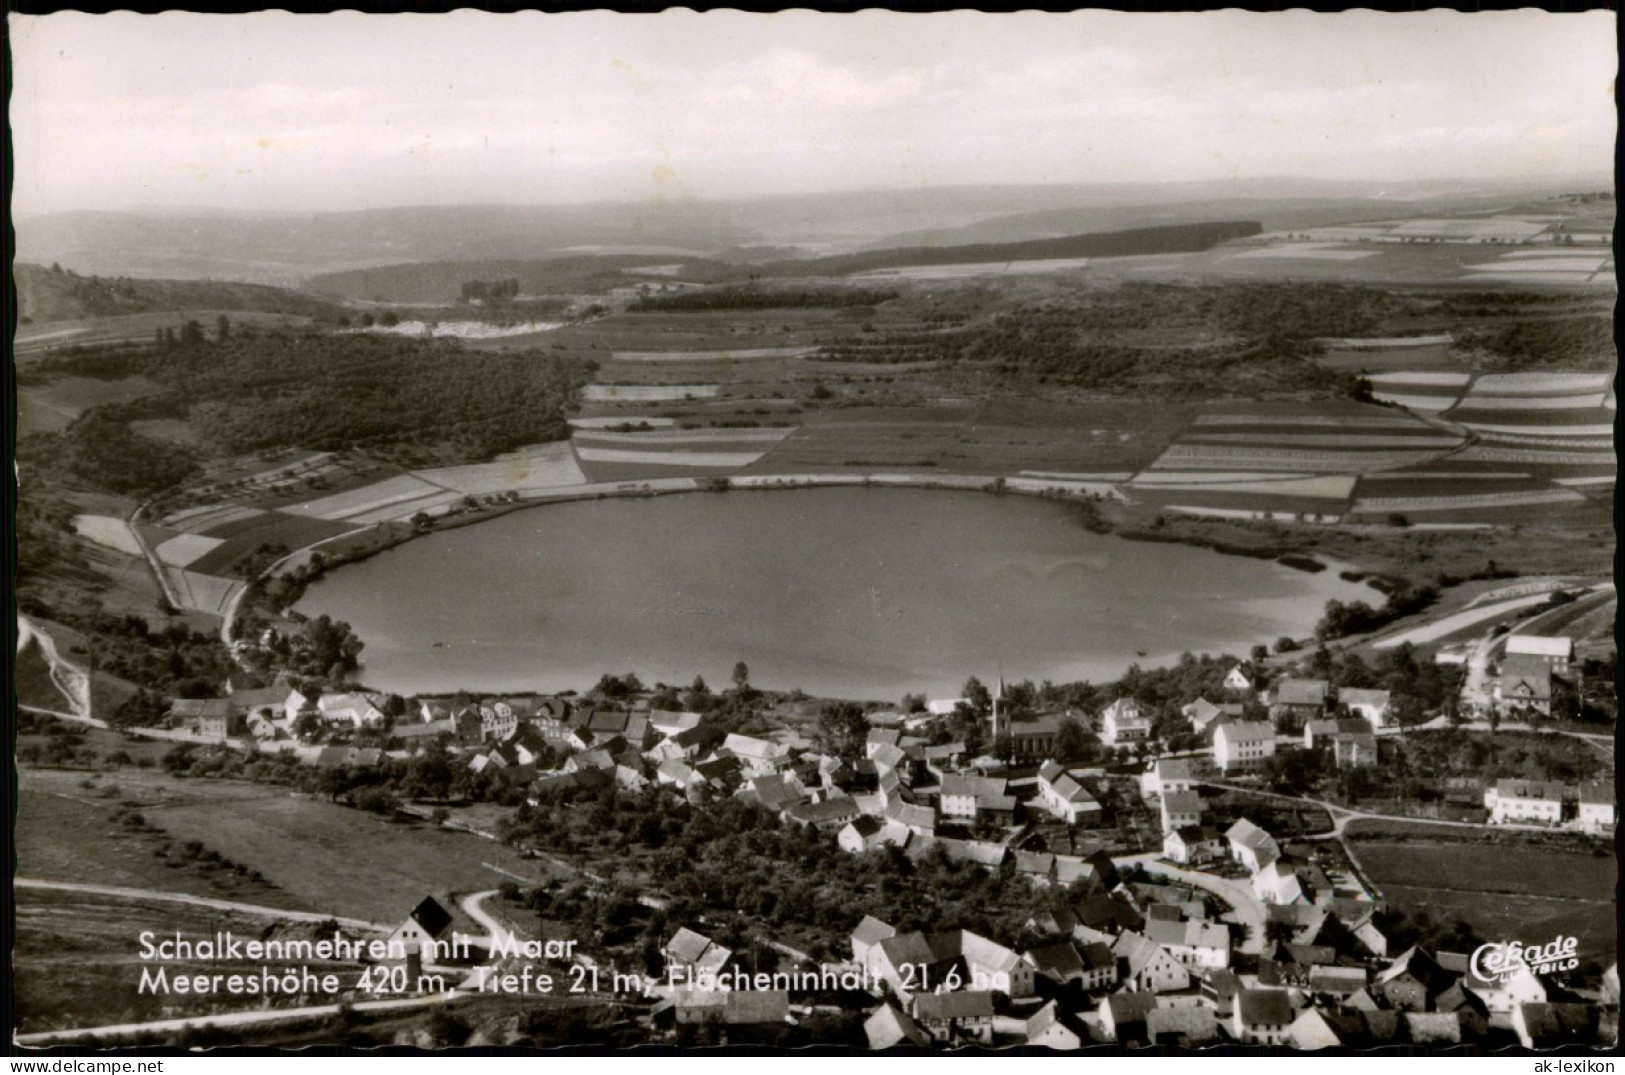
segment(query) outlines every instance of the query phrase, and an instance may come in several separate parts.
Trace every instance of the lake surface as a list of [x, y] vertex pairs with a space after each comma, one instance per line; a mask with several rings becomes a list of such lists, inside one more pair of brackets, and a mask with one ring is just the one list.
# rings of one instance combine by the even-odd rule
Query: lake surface
[[297, 609], [349, 621], [365, 642], [362, 677], [369, 686], [407, 694], [449, 690], [586, 690], [604, 673], [636, 671], [645, 683], [687, 684], [699, 673], [714, 687], [726, 686], [735, 661], [747, 662], [754, 685], [830, 696], [895, 700], [906, 691], [953, 697], [967, 677], [1108, 682], [1136, 661], [1146, 666], [1174, 661], [1182, 651], [1245, 655], [1254, 643], [1309, 633], [1328, 599], [1373, 599], [1372, 590], [1338, 579], [1336, 569], [1310, 575], [1281, 565], [1179, 545], [1133, 542], [1084, 530], [1076, 507], [1026, 497], [894, 488], [828, 488], [695, 494], [550, 505], [425, 537], [336, 572], [310, 588]]

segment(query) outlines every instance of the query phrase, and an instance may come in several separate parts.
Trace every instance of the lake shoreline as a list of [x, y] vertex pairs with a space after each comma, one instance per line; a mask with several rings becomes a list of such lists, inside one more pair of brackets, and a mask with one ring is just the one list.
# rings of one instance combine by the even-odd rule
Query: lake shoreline
[[[474, 513], [449, 517], [430, 529], [399, 535], [398, 539], [335, 557], [311, 581], [327, 576], [333, 568], [370, 559], [376, 553], [403, 546], [414, 537], [442, 531], [448, 532], [476, 524], [496, 520], [522, 509], [566, 502], [649, 498], [684, 492], [715, 492], [756, 489], [861, 488], [893, 488], [986, 493], [1016, 492], [1024, 497], [1051, 501], [1064, 510], [1060, 524], [1099, 537], [1118, 537], [1145, 544], [1180, 545], [1195, 549], [1200, 548], [1221, 556], [1228, 552], [1217, 542], [1169, 540], [1172, 536], [1152, 535], [1140, 540], [1135, 532], [1102, 527], [1099, 512], [1088, 510], [1102, 498], [1056, 488], [1012, 488], [995, 477], [963, 475], [939, 475], [865, 474], [861, 475], [776, 475], [749, 476], [745, 479], [668, 479], [663, 482], [626, 482], [613, 489], [601, 488], [557, 492], [563, 494], [491, 506]], [[834, 681], [819, 682], [815, 671], [810, 678], [786, 678], [785, 689], [795, 686], [824, 695], [869, 697], [879, 688], [883, 696], [891, 691], [889, 686], [881, 688], [866, 682], [841, 683], [838, 678]], [[1179, 649], [1188, 648], [1218, 652], [1240, 643], [1220, 643], [1218, 639], [1193, 636], [1187, 643], [1177, 638], [1164, 644], [1161, 637], [1151, 634], [1136, 643], [1137, 649], [1166, 650], [1170, 661]], [[1314, 575], [1326, 573], [1329, 565], [1316, 560], [1312, 569], [1304, 563], [1280, 563], [1297, 574]], [[1291, 599], [1298, 586], [1277, 594], [1261, 586], [1253, 592], [1235, 595], [1240, 599], [1283, 597]], [[477, 643], [484, 646], [514, 644], [516, 640], [531, 636], [499, 632]], [[1260, 563], [1280, 562], [1281, 553], [1273, 551], [1264, 553], [1248, 549], [1244, 559]], [[453, 673], [452, 678], [463, 684], [482, 681], [479, 672]], [[1131, 570], [1126, 577], [1132, 579], [1155, 578], [1158, 570], [1146, 569], [1149, 573]], [[1081, 670], [1079, 676], [1098, 680], [1105, 672], [1100, 669]], [[918, 675], [922, 680], [932, 676], [943, 677], [940, 670], [933, 672], [920, 664]], [[1123, 669], [1135, 660], [1132, 649], [1121, 656]], [[493, 670], [500, 686], [506, 687], [509, 674]], [[458, 646], [465, 645], [455, 632], [448, 632], [445, 637]], [[336, 617], [354, 619], [354, 613], [329, 611]], [[393, 660], [398, 664], [404, 649], [396, 644]], [[662, 657], [650, 650], [650, 660], [658, 664]], [[363, 625], [357, 632], [365, 640], [369, 630]], [[692, 519], [698, 518], [691, 509], [682, 516]], [[612, 655], [603, 659], [610, 665], [618, 662]], [[294, 612], [295, 617], [316, 614], [312, 612]], [[621, 635], [606, 635], [627, 644]], [[952, 660], [951, 651], [944, 651], [944, 660]], [[876, 653], [899, 652], [881, 647]], [[1049, 540], [1053, 546], [1056, 534], [1052, 529]], [[375, 670], [363, 670], [362, 675], [377, 674]], [[376, 681], [388, 684], [387, 670], [384, 678]], [[686, 579], [689, 575], [681, 569], [678, 574]], [[758, 607], [769, 607], [761, 600], [757, 600]], [[618, 663], [626, 663], [627, 657], [621, 656]], [[649, 557], [641, 556], [648, 562], [657, 562]], [[1336, 578], [1335, 573], [1328, 573], [1328, 579]], [[477, 630], [469, 632], [478, 640]], [[1103, 658], [1102, 664], [1116, 659]]]

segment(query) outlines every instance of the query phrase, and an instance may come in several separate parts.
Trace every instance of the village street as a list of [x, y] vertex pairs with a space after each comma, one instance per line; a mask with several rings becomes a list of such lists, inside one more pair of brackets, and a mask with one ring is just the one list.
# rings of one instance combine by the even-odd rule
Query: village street
[[1237, 922], [1243, 926], [1245, 935], [1237, 950], [1242, 953], [1256, 955], [1264, 951], [1267, 910], [1246, 882], [1226, 879], [1202, 872], [1183, 869], [1163, 861], [1157, 852], [1113, 858], [1118, 867], [1137, 865], [1148, 873], [1205, 889], [1230, 906]]

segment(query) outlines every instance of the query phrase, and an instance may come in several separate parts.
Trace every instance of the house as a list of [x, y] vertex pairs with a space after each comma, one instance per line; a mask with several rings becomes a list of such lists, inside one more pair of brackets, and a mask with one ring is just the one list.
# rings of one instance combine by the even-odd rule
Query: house
[[1547, 989], [1541, 980], [1527, 965], [1519, 964], [1504, 974], [1489, 978], [1481, 977], [1469, 963], [1460, 983], [1464, 990], [1479, 1001], [1487, 1015], [1509, 1018], [1514, 1010], [1521, 1005], [1547, 1001]]
[[1040, 769], [1037, 780], [1039, 802], [1054, 816], [1070, 825], [1097, 820], [1102, 816], [1102, 806], [1085, 787], [1053, 761], [1048, 761]]
[[730, 732], [725, 738], [720, 749], [739, 759], [744, 771], [751, 775], [765, 775], [779, 772], [790, 764], [791, 760], [789, 748], [783, 744]]
[[1087, 1030], [1059, 1010], [1057, 1003], [1052, 999], [1027, 1020], [1025, 1024], [1026, 1044], [1031, 1047], [1046, 1048], [1057, 1051], [1075, 1051], [1091, 1038]]
[[1227, 774], [1232, 771], [1257, 767], [1276, 752], [1275, 729], [1270, 723], [1263, 721], [1237, 721], [1219, 724], [1214, 731], [1214, 761], [1221, 771]]
[[1153, 1046], [1171, 1046], [1183, 1048], [1205, 1044], [1215, 1041], [1218, 1035], [1216, 1014], [1208, 1007], [1166, 1007], [1160, 1006], [1145, 1014], [1145, 1036]]
[[1289, 1029], [1286, 1044], [1299, 1051], [1317, 1051], [1341, 1046], [1351, 1039], [1356, 1038], [1363, 1032], [1363, 1021], [1354, 1015], [1341, 1015], [1333, 1011], [1310, 1007], [1299, 1013]]
[[1305, 893], [1292, 863], [1281, 857], [1263, 864], [1254, 873], [1252, 879], [1254, 893], [1263, 902], [1269, 904], [1290, 904], [1305, 899]]
[[1346, 687], [1339, 689], [1337, 702], [1352, 715], [1367, 721], [1373, 730], [1382, 728], [1389, 714], [1391, 692], [1384, 690], [1353, 688]]
[[1548, 1050], [1567, 1045], [1582, 1045], [1594, 1049], [1599, 1042], [1600, 1011], [1596, 1006], [1582, 1003], [1536, 1003], [1521, 1004], [1513, 1010], [1511, 1021], [1512, 1028], [1523, 1048]]
[[732, 956], [731, 950], [715, 943], [703, 935], [683, 926], [661, 950], [667, 968], [668, 978], [681, 977], [692, 983], [704, 976], [718, 974]]
[[[266, 688], [249, 688], [234, 690], [229, 699], [232, 708], [250, 718], [259, 717], [275, 724], [292, 722], [297, 716], [304, 698], [285, 683]], [[290, 710], [290, 706], [297, 695], [299, 703]]]
[[1290, 929], [1292, 943], [1309, 944], [1314, 943], [1331, 915], [1326, 908], [1303, 903], [1279, 905], [1266, 905], [1266, 924], [1275, 923]]
[[868, 947], [863, 963], [872, 981], [886, 984], [898, 996], [905, 999], [929, 986], [929, 981], [922, 983], [921, 967], [930, 968], [940, 961], [925, 933], [916, 931], [904, 934], [895, 934], [882, 938]]
[[1573, 655], [1573, 639], [1565, 636], [1545, 636], [1514, 634], [1506, 639], [1504, 652], [1506, 657], [1532, 657], [1545, 664], [1552, 674], [1561, 676], [1568, 672]]
[[1343, 718], [1311, 720], [1306, 722], [1303, 729], [1304, 745], [1307, 749], [1330, 748], [1337, 739], [1344, 737], [1372, 736], [1374, 729], [1370, 722], [1362, 717], [1345, 717]]
[[1543, 716], [1551, 716], [1552, 690], [1552, 670], [1550, 664], [1538, 656], [1515, 655], [1504, 657], [1492, 694], [1492, 701], [1497, 711], [1512, 713], [1534, 713]]
[[1036, 974], [1034, 966], [1014, 951], [968, 930], [952, 930], [931, 936], [931, 946], [938, 961], [962, 959], [967, 971], [967, 986], [974, 989], [1003, 993], [1015, 1000], [1034, 995]]
[[1194, 734], [1202, 735], [1221, 723], [1242, 719], [1245, 713], [1245, 706], [1240, 703], [1212, 703], [1203, 698], [1181, 708], [1181, 713], [1190, 724]]
[[951, 774], [943, 780], [939, 797], [939, 809], [943, 818], [955, 818], [974, 821], [982, 809], [1008, 813], [1014, 810], [1014, 799], [1007, 794], [1007, 780], [993, 778]]
[[1146, 1021], [1151, 1012], [1159, 1009], [1159, 1000], [1155, 994], [1142, 992], [1117, 993], [1107, 998], [1100, 1008], [1100, 1028], [1107, 1040], [1119, 1043], [1145, 1039], [1146, 1035]]
[[936, 1042], [946, 1043], [970, 1040], [989, 1046], [993, 1039], [994, 1004], [992, 992], [967, 990], [941, 993], [924, 993], [913, 997], [911, 1013], [918, 1026]]
[[1075, 946], [1067, 939], [1029, 949], [1023, 957], [1032, 965], [1037, 976], [1045, 978], [1060, 986], [1073, 981], [1081, 982], [1085, 976], [1085, 968], [1081, 957]]
[[1009, 856], [1009, 849], [1005, 844], [986, 841], [966, 840], [939, 837], [935, 841], [953, 862], [967, 862], [992, 869], [1001, 866]]
[[362, 693], [347, 692], [332, 694], [324, 694], [317, 700], [317, 708], [323, 719], [328, 724], [347, 725], [356, 729], [380, 727], [385, 723], [385, 715], [377, 708], [370, 697]]
[[1133, 992], [1156, 993], [1178, 991], [1188, 989], [1191, 981], [1188, 969], [1167, 951], [1144, 934], [1126, 930], [1117, 937], [1112, 949], [1119, 962], [1119, 976], [1125, 988]]
[[1200, 795], [1194, 791], [1165, 792], [1161, 800], [1161, 819], [1164, 834], [1180, 828], [1199, 825], [1206, 808]]
[[1152, 762], [1140, 779], [1141, 795], [1147, 798], [1154, 798], [1162, 794], [1192, 791], [1200, 781], [1196, 778], [1194, 761], [1189, 758], [1158, 758]]
[[1272, 836], [1249, 821], [1242, 819], [1234, 823], [1226, 832], [1225, 836], [1233, 860], [1247, 867], [1251, 872], [1256, 873], [1264, 865], [1281, 857], [1280, 847]]
[[1275, 1046], [1284, 1044], [1288, 1041], [1295, 1016], [1288, 991], [1279, 989], [1243, 989], [1236, 995], [1230, 1027], [1231, 1035], [1240, 1044]]
[[1434, 1009], [1436, 999], [1455, 983], [1455, 977], [1441, 967], [1434, 958], [1418, 946], [1412, 946], [1374, 976], [1372, 985], [1374, 993], [1382, 997], [1390, 1008], [1397, 1011], [1425, 1011]]
[[1566, 803], [1576, 798], [1578, 793], [1563, 783], [1504, 778], [1484, 790], [1484, 804], [1491, 824], [1536, 822], [1556, 825], [1564, 820]]
[[1224, 969], [1229, 966], [1231, 948], [1229, 932], [1223, 925], [1195, 919], [1171, 920], [1152, 918], [1145, 924], [1145, 935], [1181, 964], [1195, 968]]
[[849, 937], [853, 954], [853, 961], [861, 966], [867, 967], [870, 953], [883, 941], [897, 935], [897, 930], [889, 924], [872, 916], [865, 915]]
[[1083, 970], [1079, 983], [1085, 991], [1098, 992], [1114, 988], [1118, 982], [1118, 967], [1116, 957], [1109, 946], [1099, 941], [1088, 941], [1077, 948]]
[[421, 951], [426, 944], [440, 943], [452, 926], [452, 916], [433, 896], [425, 896], [390, 935], [387, 942], [391, 950], [403, 949], [408, 953]]
[[1270, 715], [1288, 731], [1298, 731], [1305, 721], [1315, 718], [1326, 711], [1326, 696], [1332, 687], [1323, 679], [1294, 679], [1290, 676], [1277, 683]]
[[1354, 735], [1339, 735], [1332, 741], [1334, 766], [1339, 770], [1373, 768], [1379, 763], [1378, 742], [1375, 734], [1356, 734]]
[[1145, 740], [1150, 736], [1152, 724], [1150, 718], [1143, 713], [1138, 702], [1131, 698], [1123, 697], [1113, 702], [1102, 712], [1101, 739], [1105, 744], [1114, 745]]
[[[860, 812], [854, 800], [843, 796], [815, 802], [802, 802], [788, 808], [783, 815], [787, 820], [804, 827], [809, 826], [819, 831], [830, 831], [839, 830], [860, 819]], [[874, 818], [861, 818], [865, 821], [874, 821]]]
[[912, 836], [910, 829], [900, 822], [869, 816], [861, 816], [847, 823], [837, 835], [837, 845], [846, 851], [856, 854], [888, 846], [905, 847]]
[[1004, 731], [1008, 735], [1012, 754], [1019, 758], [1025, 759], [1051, 756], [1054, 752], [1062, 718], [1055, 715], [1044, 715], [1024, 720], [1012, 721]]
[[1254, 684], [1252, 679], [1240, 664], [1230, 669], [1223, 682], [1223, 686], [1227, 690], [1244, 693], [1254, 690]]
[[647, 718], [650, 726], [660, 734], [669, 738], [698, 727], [701, 722], [701, 715], [693, 712], [661, 710], [651, 710]]
[[1224, 841], [1218, 832], [1210, 827], [1195, 825], [1184, 825], [1170, 831], [1164, 836], [1163, 849], [1165, 857], [1181, 865], [1199, 865], [1221, 857], [1224, 852]]
[[931, 808], [909, 803], [899, 799], [888, 799], [883, 816], [888, 820], [897, 822], [907, 828], [916, 836], [929, 838], [934, 837], [936, 824], [936, 811]]
[[1343, 1000], [1367, 988], [1369, 976], [1366, 968], [1317, 964], [1310, 967], [1308, 978], [1308, 987], [1312, 993]]
[[1583, 782], [1578, 789], [1578, 811], [1576, 821], [1579, 828], [1594, 834], [1605, 834], [1611, 831], [1616, 823], [1616, 799], [1614, 786], [1604, 781]]
[[906, 1045], [924, 1047], [929, 1045], [931, 1039], [918, 1025], [911, 1016], [888, 1003], [881, 1006], [865, 1020], [864, 1029], [869, 1048], [878, 1051]]

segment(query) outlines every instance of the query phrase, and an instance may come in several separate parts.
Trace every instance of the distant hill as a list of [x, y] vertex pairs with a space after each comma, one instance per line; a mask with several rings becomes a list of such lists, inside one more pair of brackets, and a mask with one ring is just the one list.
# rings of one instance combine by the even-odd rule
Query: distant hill
[[661, 205], [510, 206], [436, 206], [305, 214], [138, 213], [82, 212], [56, 213], [14, 222], [18, 257], [35, 263], [59, 262], [80, 272], [149, 277], [223, 278], [295, 286], [311, 275], [332, 271], [415, 262], [484, 259], [534, 259], [575, 248], [672, 248], [690, 256], [753, 241], [755, 236], [735, 223], [720, 205], [678, 203]]
[[181, 310], [235, 311], [288, 314], [318, 318], [338, 318], [344, 311], [331, 300], [287, 289], [253, 284], [182, 280], [158, 280], [84, 276], [71, 271], [18, 262], [12, 269], [17, 289], [19, 318], [30, 324]]
[[355, 300], [421, 304], [449, 303], [458, 300], [464, 281], [516, 278], [521, 295], [546, 295], [602, 292], [650, 278], [636, 274], [636, 268], [651, 266], [679, 266], [675, 273], [660, 275], [695, 282], [712, 282], [738, 275], [739, 271], [714, 260], [652, 255], [617, 254], [613, 255], [570, 255], [538, 260], [509, 260], [491, 259], [400, 264], [322, 274], [310, 278], [307, 286], [314, 291]]
[[1221, 221], [1194, 223], [1067, 236], [1023, 242], [993, 243], [889, 249], [777, 263], [763, 268], [763, 272], [787, 275], [840, 275], [908, 266], [920, 266], [1192, 252], [1204, 251], [1222, 242], [1258, 235], [1263, 229], [1256, 221]]
[[890, 234], [867, 245], [866, 249], [885, 249], [909, 246], [956, 246], [978, 243], [1020, 242], [1099, 231], [1173, 225], [1215, 220], [1257, 220], [1267, 232], [1432, 215], [1447, 215], [1507, 205], [1506, 193], [1423, 199], [1311, 197], [1285, 198], [1257, 197], [1206, 199], [1145, 205], [1079, 205], [985, 218], [960, 227]]

